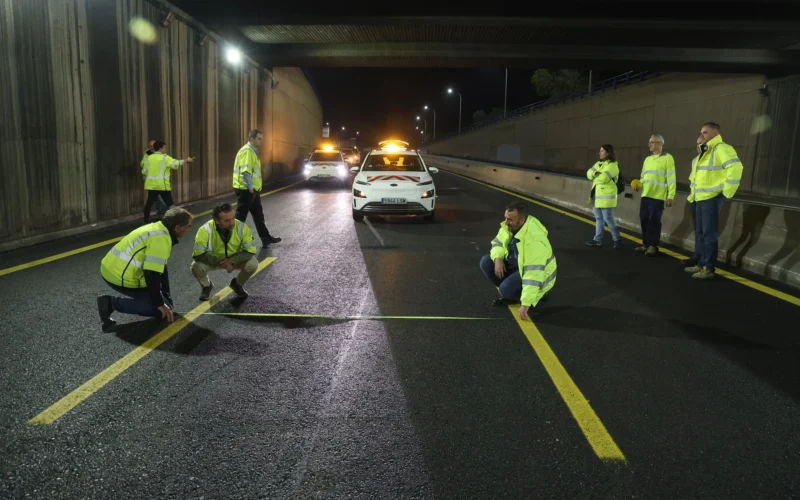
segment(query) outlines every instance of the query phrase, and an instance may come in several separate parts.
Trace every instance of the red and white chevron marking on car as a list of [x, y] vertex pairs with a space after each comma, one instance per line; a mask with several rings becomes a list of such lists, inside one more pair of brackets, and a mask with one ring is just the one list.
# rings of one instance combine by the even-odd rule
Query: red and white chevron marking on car
[[381, 175], [377, 176], [368, 177], [367, 182], [384, 181], [388, 181], [393, 180], [404, 181], [419, 182], [420, 178], [419, 177], [398, 175]]

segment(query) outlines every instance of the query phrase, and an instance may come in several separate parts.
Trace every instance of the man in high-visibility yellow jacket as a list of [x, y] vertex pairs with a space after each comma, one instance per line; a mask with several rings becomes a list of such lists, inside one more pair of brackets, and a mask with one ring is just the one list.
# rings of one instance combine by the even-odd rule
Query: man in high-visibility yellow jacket
[[671, 154], [663, 152], [664, 136], [653, 134], [648, 142], [651, 155], [644, 160], [641, 176], [641, 184], [633, 189], [642, 191], [640, 207], [640, 221], [642, 229], [642, 245], [635, 248], [635, 251], [644, 253], [649, 256], [655, 256], [659, 250], [658, 246], [660, 241], [663, 211], [665, 207], [671, 207], [676, 193], [676, 173], [674, 160]]
[[496, 299], [493, 304], [499, 306], [522, 302], [519, 311], [519, 319], [528, 319], [529, 308], [535, 308], [555, 284], [557, 265], [551, 246], [547, 237], [548, 231], [536, 218], [528, 214], [528, 208], [525, 203], [515, 202], [507, 207], [505, 213], [505, 221], [500, 224], [500, 229], [496, 237], [491, 243], [491, 253], [483, 257], [480, 263], [481, 270], [490, 281], [500, 289], [502, 299]]
[[696, 223], [698, 240], [696, 244], [700, 247], [700, 261], [697, 266], [685, 270], [691, 272], [694, 279], [714, 279], [718, 250], [719, 215], [725, 200], [733, 197], [738, 189], [742, 176], [743, 166], [734, 148], [724, 142], [720, 134], [720, 126], [712, 121], [702, 125], [700, 136], [702, 140], [700, 157], [696, 163], [693, 184], [693, 194], [696, 205]]
[[[153, 148], [156, 141], [152, 139], [148, 141], [148, 149], [144, 153], [140, 163], [143, 182], [146, 182], [147, 178], [147, 158], [155, 152]], [[166, 204], [159, 194], [155, 203], [156, 207], [156, 213], [161, 219], [168, 208]]]
[[148, 197], [144, 208], [144, 220], [145, 224], [149, 223], [150, 217], [150, 211], [154, 203], [160, 196], [168, 208], [173, 204], [171, 192], [171, 185], [170, 176], [172, 170], [176, 170], [185, 163], [192, 163], [195, 158], [189, 157], [182, 160], [178, 160], [166, 155], [165, 150], [166, 144], [162, 141], [155, 141], [153, 147], [154, 153], [148, 156], [142, 167], [142, 173], [145, 177], [145, 189], [148, 193]]
[[196, 235], [191, 270], [201, 285], [201, 293], [199, 300], [204, 301], [209, 299], [213, 284], [208, 277], [208, 272], [213, 270], [224, 269], [231, 273], [236, 269], [240, 270], [239, 274], [231, 280], [230, 286], [241, 300], [249, 297], [243, 286], [257, 270], [258, 262], [255, 256], [256, 245], [249, 227], [245, 223], [235, 219], [232, 206], [227, 203], [220, 203], [213, 210], [212, 219], [198, 230]]
[[248, 143], [241, 147], [235, 159], [233, 171], [233, 187], [237, 198], [236, 219], [242, 222], [246, 222], [248, 212], [252, 214], [257, 231], [264, 247], [282, 240], [271, 235], [265, 224], [263, 210], [261, 203], [262, 175], [258, 149], [263, 144], [263, 133], [257, 129], [252, 129], [248, 135]]
[[694, 179], [696, 166], [702, 152], [700, 148], [704, 141], [701, 135], [697, 139], [697, 145], [696, 149], [697, 155], [693, 158], [689, 178], [690, 193], [687, 199], [690, 207], [690, 211], [695, 234], [695, 242], [694, 255], [685, 261], [685, 270], [690, 270], [693, 275], [696, 270], [692, 269], [697, 266], [700, 261], [700, 247], [698, 243], [700, 238], [696, 217], [696, 208], [697, 204], [694, 198]]
[[97, 304], [104, 331], [108, 331], [117, 323], [110, 315], [115, 311], [129, 314], [153, 317], [161, 317], [171, 322], [173, 318], [173, 302], [171, 298], [167, 265], [173, 245], [191, 229], [193, 216], [183, 208], [173, 207], [168, 210], [162, 220], [139, 227], [127, 235], [112, 248], [102, 260], [100, 270], [102, 277], [112, 289], [129, 297], [124, 298], [105, 295], [97, 297]]

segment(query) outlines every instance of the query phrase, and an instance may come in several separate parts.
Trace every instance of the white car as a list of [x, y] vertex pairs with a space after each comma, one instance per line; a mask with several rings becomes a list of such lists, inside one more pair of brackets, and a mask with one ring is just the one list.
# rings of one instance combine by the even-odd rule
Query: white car
[[385, 141], [379, 144], [380, 148], [369, 152], [361, 166], [351, 168], [351, 172], [356, 173], [353, 185], [353, 201], [352, 212], [354, 220], [361, 221], [367, 215], [398, 215], [413, 214], [423, 216], [426, 221], [433, 221], [435, 217], [435, 186], [431, 174], [437, 173], [438, 169], [426, 166], [422, 158], [416, 151], [407, 149], [408, 143], [400, 141]]
[[344, 184], [348, 178], [348, 173], [345, 161], [340, 151], [326, 148], [314, 151], [304, 165], [304, 175], [307, 181], [334, 181]]

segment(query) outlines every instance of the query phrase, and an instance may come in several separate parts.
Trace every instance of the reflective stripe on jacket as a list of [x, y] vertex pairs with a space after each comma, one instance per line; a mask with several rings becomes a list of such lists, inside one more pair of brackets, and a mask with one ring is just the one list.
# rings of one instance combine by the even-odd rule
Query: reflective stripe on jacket
[[105, 280], [112, 284], [128, 288], [146, 288], [146, 284], [143, 271], [148, 270], [163, 273], [171, 253], [172, 245], [172, 237], [161, 221], [141, 226], [127, 235], [112, 248], [101, 261], [101, 274]]
[[184, 162], [184, 160], [177, 160], [163, 153], [156, 152], [146, 158], [145, 164], [147, 169], [143, 169], [143, 175], [146, 175], [145, 180], [145, 190], [167, 191], [171, 191], [171, 184], [170, 180], [171, 170], [177, 170]]
[[587, 178], [593, 182], [594, 198], [594, 206], [598, 208], [613, 208], [617, 206], [617, 198], [618, 196], [616, 183], [619, 176], [619, 167], [618, 162], [606, 160], [604, 161], [599, 161], [587, 171]]
[[256, 245], [251, 231], [247, 225], [239, 220], [235, 220], [235, 224], [231, 231], [230, 237], [226, 244], [222, 239], [216, 227], [215, 221], [211, 220], [203, 226], [197, 231], [193, 253], [193, 257], [208, 253], [220, 260], [244, 252], [256, 254]]
[[499, 231], [496, 237], [491, 243], [490, 258], [494, 260], [501, 258], [507, 261], [511, 241], [515, 236], [519, 241], [516, 246], [518, 251], [518, 268], [522, 281], [522, 292], [521, 301], [522, 305], [535, 307], [543, 295], [553, 288], [556, 280], [557, 268], [557, 263], [547, 236], [548, 232], [538, 219], [529, 215], [526, 222], [516, 234], [512, 234], [505, 222], [501, 222]]
[[723, 142], [722, 137], [719, 135], [708, 141], [706, 151], [701, 155], [695, 166], [694, 185], [694, 200], [701, 201], [711, 199], [721, 194], [728, 198], [732, 198], [738, 189], [741, 180], [743, 168], [741, 161], [733, 147]]
[[642, 188], [642, 197], [645, 197], [659, 200], [674, 199], [676, 194], [676, 173], [674, 159], [669, 153], [663, 153], [657, 157], [651, 155], [644, 160], [641, 176]]
[[260, 191], [262, 188], [261, 165], [257, 151], [251, 144], [247, 143], [238, 151], [235, 161], [233, 171], [233, 188], [243, 190], [248, 189], [243, 177], [245, 173], [251, 176], [254, 191]]

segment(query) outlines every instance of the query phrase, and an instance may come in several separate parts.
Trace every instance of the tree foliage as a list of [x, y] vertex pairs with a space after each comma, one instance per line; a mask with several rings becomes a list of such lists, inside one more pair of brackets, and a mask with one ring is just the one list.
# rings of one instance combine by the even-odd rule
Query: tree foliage
[[544, 97], [548, 97], [566, 93], [579, 92], [588, 88], [589, 79], [587, 72], [568, 69], [537, 69], [531, 78], [531, 82], [537, 95]]
[[479, 110], [472, 114], [472, 120], [473, 124], [489, 121], [493, 121], [499, 119], [503, 117], [504, 112], [502, 107], [493, 107], [491, 112], [487, 113], [483, 110]]

